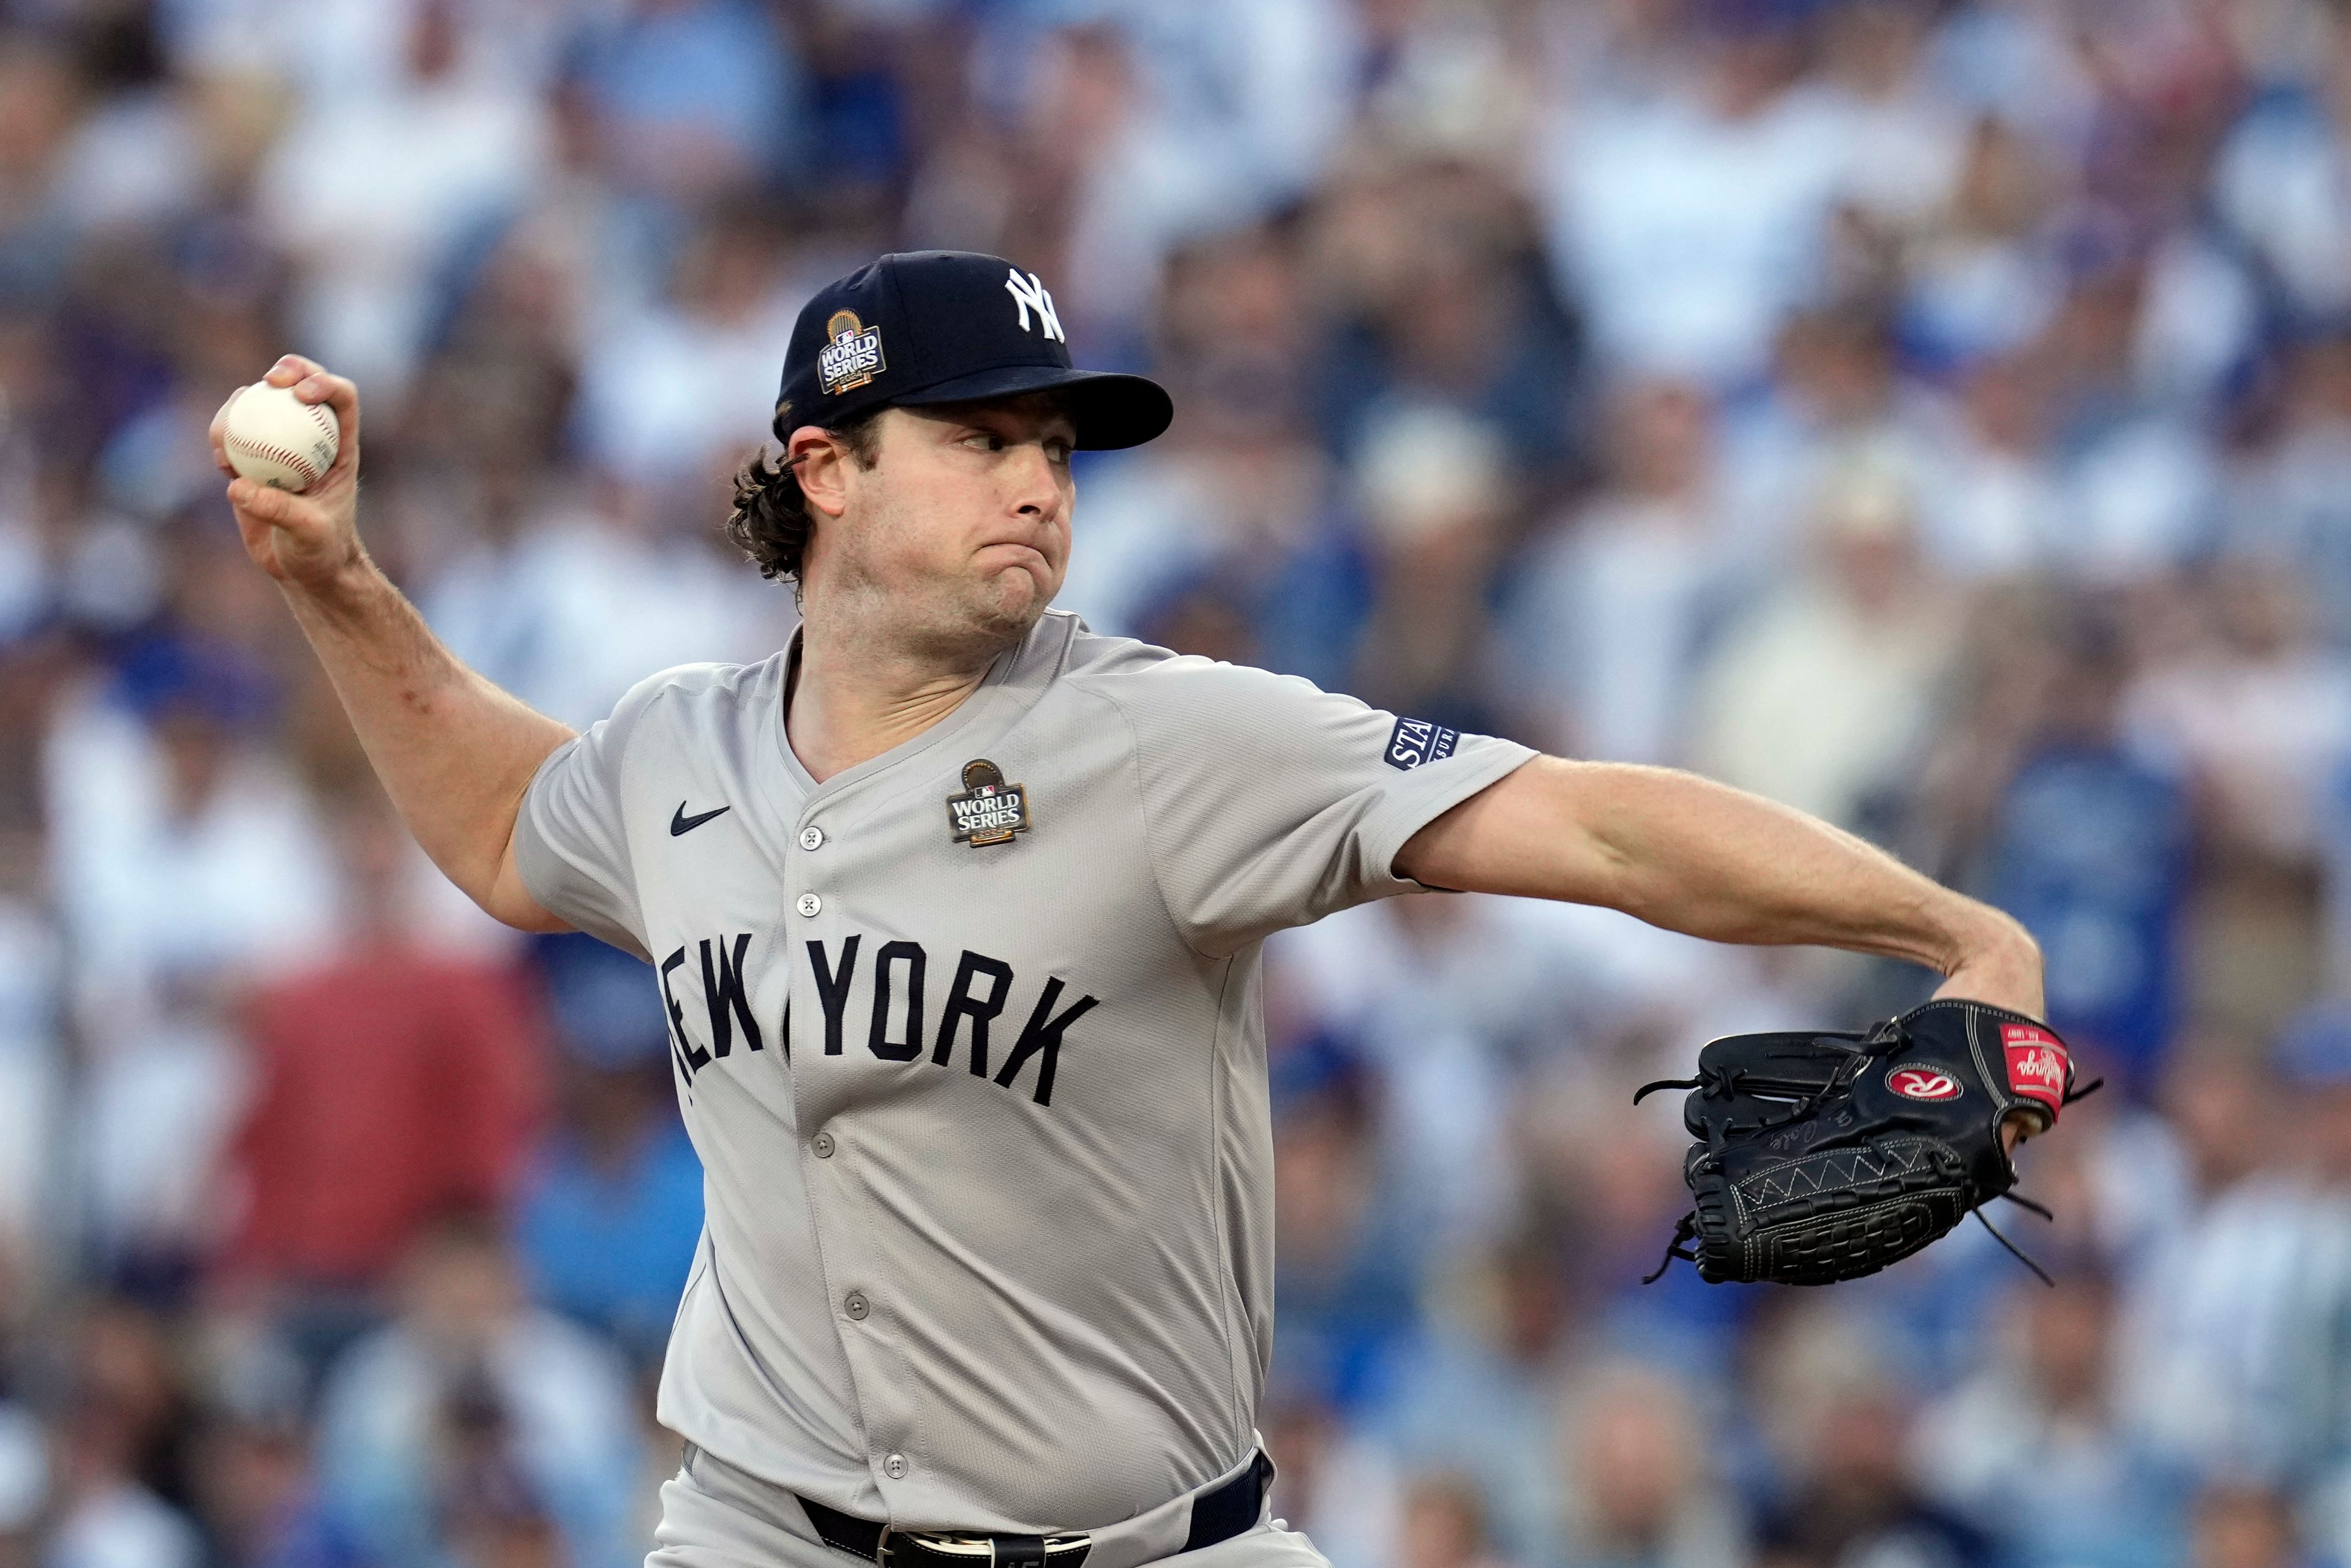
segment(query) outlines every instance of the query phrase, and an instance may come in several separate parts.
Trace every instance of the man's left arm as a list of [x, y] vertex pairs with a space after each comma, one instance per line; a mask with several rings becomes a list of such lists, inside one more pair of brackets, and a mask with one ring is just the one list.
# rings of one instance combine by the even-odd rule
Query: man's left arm
[[1432, 887], [1552, 899], [1614, 908], [1676, 933], [1729, 943], [1822, 946], [1908, 959], [1946, 977], [1936, 996], [1964, 998], [2043, 1018], [2043, 962], [2036, 944], [2014, 918], [1924, 877], [1858, 838], [1800, 811], [1687, 773], [1667, 768], [1541, 758], [1530, 762], [1421, 828], [1395, 856], [1395, 872]]

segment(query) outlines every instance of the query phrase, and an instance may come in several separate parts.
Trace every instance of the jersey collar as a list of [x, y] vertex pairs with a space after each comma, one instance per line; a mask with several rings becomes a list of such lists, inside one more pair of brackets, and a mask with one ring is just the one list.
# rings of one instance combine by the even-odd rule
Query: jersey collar
[[1008, 727], [1040, 696], [1065, 658], [1068, 646], [1081, 624], [1074, 613], [1049, 610], [1021, 644], [998, 656], [972, 694], [946, 716], [893, 748], [818, 783], [789, 744], [784, 708], [801, 653], [801, 628], [795, 628], [780, 660], [777, 699], [771, 711], [775, 743], [794, 791], [807, 803], [833, 797], [888, 773], [960, 737], [980, 745]]

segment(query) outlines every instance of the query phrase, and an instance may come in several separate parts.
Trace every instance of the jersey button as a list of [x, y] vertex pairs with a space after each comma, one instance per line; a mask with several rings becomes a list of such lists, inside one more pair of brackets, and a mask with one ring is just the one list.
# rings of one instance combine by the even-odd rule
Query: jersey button
[[893, 1453], [885, 1457], [883, 1467], [886, 1476], [893, 1480], [904, 1479], [910, 1468], [909, 1463], [902, 1454]]
[[820, 1131], [812, 1139], [812, 1150], [819, 1159], [830, 1159], [835, 1152], [835, 1141], [830, 1133]]
[[800, 895], [795, 904], [798, 913], [805, 917], [813, 917], [820, 912], [823, 901], [815, 894], [810, 892]]
[[847, 1315], [853, 1321], [862, 1322], [868, 1315], [870, 1311], [869, 1300], [860, 1291], [852, 1291], [846, 1298], [844, 1307]]
[[820, 848], [825, 841], [825, 834], [821, 829], [813, 824], [803, 829], [799, 837], [799, 846], [806, 851], [814, 851]]

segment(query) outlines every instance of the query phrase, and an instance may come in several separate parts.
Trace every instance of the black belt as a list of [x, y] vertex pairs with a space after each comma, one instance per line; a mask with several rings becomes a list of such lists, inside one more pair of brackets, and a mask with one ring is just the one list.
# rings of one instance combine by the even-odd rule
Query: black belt
[[[956, 1532], [900, 1531], [835, 1511], [803, 1497], [798, 1499], [822, 1542], [888, 1568], [1080, 1568], [1092, 1546], [1092, 1537], [1080, 1532], [1050, 1536], [965, 1534]], [[1226, 1541], [1255, 1526], [1272, 1467], [1260, 1450], [1238, 1476], [1193, 1499], [1188, 1533], [1182, 1551], [1192, 1552]]]

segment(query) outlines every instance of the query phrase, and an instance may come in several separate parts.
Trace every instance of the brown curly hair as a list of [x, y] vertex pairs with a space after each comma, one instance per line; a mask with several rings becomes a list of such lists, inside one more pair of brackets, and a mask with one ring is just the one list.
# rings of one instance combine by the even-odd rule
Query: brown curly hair
[[[733, 504], [725, 526], [728, 538], [750, 558], [765, 579], [799, 578], [813, 521], [792, 464], [764, 446], [738, 469], [733, 479]], [[878, 446], [877, 423], [886, 407], [861, 414], [826, 431], [843, 443], [859, 467], [871, 469], [876, 460]], [[796, 426], [788, 423], [789, 404], [779, 406], [773, 423], [780, 441]]]

